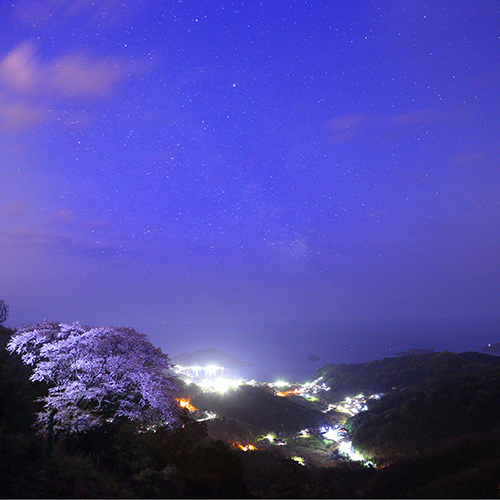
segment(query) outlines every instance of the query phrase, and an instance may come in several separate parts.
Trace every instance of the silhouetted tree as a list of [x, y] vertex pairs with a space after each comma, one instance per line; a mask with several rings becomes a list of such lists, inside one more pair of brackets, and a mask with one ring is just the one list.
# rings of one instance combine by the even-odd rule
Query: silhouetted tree
[[3, 299], [0, 299], [0, 324], [1, 324], [7, 320], [9, 313], [9, 306], [5, 303]]

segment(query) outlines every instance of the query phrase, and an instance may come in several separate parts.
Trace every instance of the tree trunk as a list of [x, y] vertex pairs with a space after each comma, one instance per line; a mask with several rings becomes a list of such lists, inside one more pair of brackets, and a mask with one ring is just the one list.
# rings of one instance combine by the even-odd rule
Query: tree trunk
[[57, 411], [58, 410], [52, 409], [49, 416], [49, 421], [47, 427], [47, 455], [49, 456], [52, 454], [54, 441], [54, 417]]

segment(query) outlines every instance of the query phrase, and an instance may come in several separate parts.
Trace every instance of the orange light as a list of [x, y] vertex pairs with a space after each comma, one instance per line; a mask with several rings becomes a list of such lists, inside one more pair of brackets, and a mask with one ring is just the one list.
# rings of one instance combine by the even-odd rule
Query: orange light
[[277, 396], [282, 397], [286, 397], [291, 395], [300, 393], [300, 391], [299, 389], [295, 389], [293, 390], [285, 391], [281, 392], [281, 391], [275, 393], [276, 395]]
[[191, 412], [198, 411], [198, 409], [192, 405], [189, 401], [189, 400], [181, 398], [182, 399], [177, 399], [177, 401], [179, 404], [181, 408], [185, 408], [189, 411]]
[[251, 444], [243, 445], [239, 443], [232, 442], [230, 443], [233, 447], [237, 448], [241, 449], [241, 450], [246, 452], [248, 451], [252, 451], [257, 450], [257, 448]]

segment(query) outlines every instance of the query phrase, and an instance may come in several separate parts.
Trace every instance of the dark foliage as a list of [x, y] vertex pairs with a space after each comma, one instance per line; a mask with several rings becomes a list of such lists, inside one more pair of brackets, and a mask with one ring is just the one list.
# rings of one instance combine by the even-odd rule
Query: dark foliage
[[335, 467], [304, 467], [291, 460], [276, 456], [266, 451], [257, 451], [250, 453], [242, 453], [242, 459], [245, 471], [245, 481], [254, 495], [259, 498], [358, 498], [362, 490], [363, 485], [375, 474], [376, 470], [357, 464], [340, 464]]
[[353, 443], [360, 450], [380, 460], [390, 459], [396, 456], [409, 456], [426, 451], [433, 444], [448, 437], [468, 434], [472, 432], [483, 433], [499, 432], [500, 426], [500, 368], [491, 368], [486, 373], [476, 375], [469, 373], [458, 377], [455, 383], [444, 383], [438, 387], [435, 380], [434, 387], [427, 390], [412, 388], [383, 398], [371, 407], [369, 412], [361, 413], [349, 420], [347, 425], [353, 436]]
[[383, 392], [387, 393], [404, 388], [419, 386], [423, 390], [450, 383], [454, 383], [462, 377], [472, 374], [477, 375], [486, 372], [495, 366], [500, 366], [500, 358], [485, 354], [469, 352], [460, 354], [445, 351], [417, 356], [404, 356], [379, 360], [361, 364], [348, 364], [326, 365], [317, 371], [317, 376], [322, 376], [326, 385], [330, 386], [330, 391], [325, 393], [324, 397], [333, 401], [341, 400], [347, 396], [362, 392], [370, 394]]
[[23, 364], [17, 355], [11, 355], [6, 351], [5, 347], [10, 337], [14, 332], [0, 325], [0, 432], [5, 433], [25, 432], [31, 430], [31, 426], [35, 420], [35, 412], [41, 407], [34, 402], [37, 398], [45, 393], [45, 386], [42, 384], [35, 384], [29, 381], [31, 370]]
[[29, 381], [30, 371], [15, 354], [11, 355], [5, 351], [5, 345], [13, 332], [0, 326], [0, 498], [7, 498], [205, 498], [244, 498], [251, 496], [242, 478], [243, 470], [239, 457], [227, 444], [210, 438], [204, 425], [195, 422], [184, 416], [184, 426], [175, 432], [162, 430], [138, 433], [136, 424], [125, 420], [72, 436], [49, 447], [47, 441], [35, 433], [33, 425], [39, 406], [34, 400], [46, 393], [45, 384], [35, 384]]
[[9, 306], [5, 303], [3, 299], [0, 299], [0, 324], [4, 322], [5, 322], [8, 317], [9, 313]]
[[372, 498], [498, 498], [500, 493], [498, 487], [500, 475], [500, 437], [489, 434], [469, 434], [440, 442], [432, 449], [417, 457], [402, 459], [379, 471], [366, 486], [365, 496]]

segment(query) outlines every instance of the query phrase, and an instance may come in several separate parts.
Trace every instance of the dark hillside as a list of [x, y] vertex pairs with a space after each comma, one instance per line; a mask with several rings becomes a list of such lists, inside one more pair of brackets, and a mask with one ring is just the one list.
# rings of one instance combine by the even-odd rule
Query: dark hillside
[[379, 469], [366, 486], [365, 493], [366, 498], [499, 498], [498, 481], [500, 474], [500, 437], [486, 434], [468, 434], [463, 436], [445, 440], [429, 451], [418, 456], [399, 460], [389, 467]]
[[426, 388], [455, 383], [459, 379], [471, 373], [478, 374], [485, 373], [494, 366], [500, 366], [500, 358], [490, 355], [470, 352], [459, 354], [446, 351], [416, 356], [409, 355], [393, 358], [389, 358], [361, 364], [348, 364], [326, 365], [318, 370], [316, 376], [322, 376], [326, 384], [331, 390], [323, 395], [330, 401], [338, 401], [348, 396], [360, 393], [372, 394], [381, 392], [386, 393], [404, 388], [419, 386]]
[[210, 410], [222, 417], [230, 418], [249, 425], [265, 433], [275, 431], [291, 433], [309, 427], [315, 427], [331, 422], [327, 416], [311, 406], [307, 407], [304, 401], [296, 402], [290, 397], [276, 397], [271, 389], [263, 387], [254, 387], [245, 385], [224, 394], [212, 393], [200, 393], [192, 399], [193, 405], [202, 410]]
[[379, 400], [369, 402], [368, 411], [359, 413], [347, 421], [346, 425], [356, 450], [384, 466], [367, 484], [363, 495], [372, 498], [499, 498], [498, 486], [500, 475], [500, 454], [498, 446], [500, 435], [500, 361], [497, 357], [471, 352], [456, 354], [444, 352], [414, 357], [388, 359], [356, 366], [327, 369], [323, 372], [330, 377], [328, 384], [336, 384], [337, 394], [361, 391], [387, 391], [387, 395]]
[[498, 432], [500, 424], [500, 369], [495, 370], [477, 380], [472, 375], [467, 383], [461, 382], [456, 384], [433, 388], [427, 391], [411, 389], [392, 395], [387, 396], [371, 406], [369, 412], [363, 412], [350, 419], [348, 425], [353, 434], [353, 441], [356, 447], [369, 455], [380, 459], [401, 456], [411, 455], [425, 451], [434, 443], [451, 436], [456, 436], [473, 432], [482, 433]]

